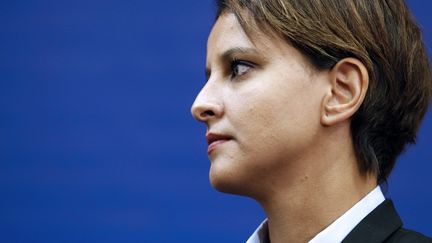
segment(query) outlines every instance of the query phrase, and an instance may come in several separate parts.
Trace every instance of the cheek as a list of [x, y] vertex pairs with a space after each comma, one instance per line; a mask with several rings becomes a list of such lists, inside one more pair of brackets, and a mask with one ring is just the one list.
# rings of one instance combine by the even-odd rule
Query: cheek
[[287, 80], [274, 81], [270, 84], [251, 87], [230, 97], [232, 104], [226, 107], [230, 107], [230, 121], [236, 132], [236, 136], [239, 141], [240, 150], [248, 157], [253, 156], [272, 156], [273, 151], [276, 155], [290, 147], [307, 143], [313, 135], [317, 124], [319, 124], [317, 102], [310, 97], [313, 96], [310, 87], [306, 87], [297, 80], [293, 81]]
[[253, 88], [246, 89], [231, 95], [229, 99], [229, 103], [227, 106], [227, 113], [229, 113], [229, 118], [232, 125], [236, 132], [239, 136], [256, 135], [257, 131], [259, 131], [273, 123], [273, 122], [277, 115], [276, 110], [280, 108], [276, 96], [269, 95], [269, 94], [265, 89]]

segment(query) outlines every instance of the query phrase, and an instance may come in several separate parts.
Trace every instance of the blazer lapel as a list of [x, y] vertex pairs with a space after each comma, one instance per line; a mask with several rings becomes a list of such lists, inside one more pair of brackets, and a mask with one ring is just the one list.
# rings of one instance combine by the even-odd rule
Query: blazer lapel
[[376, 208], [359, 223], [347, 236], [341, 243], [362, 243], [366, 242], [371, 243], [379, 243], [383, 242], [397, 230], [402, 227], [402, 222], [394, 207], [392, 201], [387, 199]]

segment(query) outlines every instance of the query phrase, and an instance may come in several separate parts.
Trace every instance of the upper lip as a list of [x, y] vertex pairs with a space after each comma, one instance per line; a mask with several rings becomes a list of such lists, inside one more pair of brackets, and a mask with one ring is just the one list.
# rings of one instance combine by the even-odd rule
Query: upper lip
[[228, 140], [232, 139], [232, 137], [227, 135], [214, 133], [209, 133], [206, 135], [206, 139], [208, 144], [209, 145], [214, 142], [220, 140]]

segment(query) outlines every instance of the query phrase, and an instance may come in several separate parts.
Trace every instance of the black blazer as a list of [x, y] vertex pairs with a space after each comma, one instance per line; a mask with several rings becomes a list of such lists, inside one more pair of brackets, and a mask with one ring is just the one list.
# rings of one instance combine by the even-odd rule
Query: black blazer
[[392, 243], [396, 242], [399, 243], [432, 243], [432, 238], [429, 238], [419, 233], [409, 230], [403, 229], [401, 220], [393, 205], [392, 201], [387, 199], [376, 208], [359, 223], [346, 237], [341, 243]]

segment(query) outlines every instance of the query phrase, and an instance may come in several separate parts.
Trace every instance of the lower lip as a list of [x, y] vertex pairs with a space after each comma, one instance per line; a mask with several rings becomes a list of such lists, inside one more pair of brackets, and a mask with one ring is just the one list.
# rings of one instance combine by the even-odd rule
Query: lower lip
[[226, 142], [230, 140], [218, 140], [212, 143], [208, 146], [208, 155], [210, 155], [217, 147], [217, 146]]

